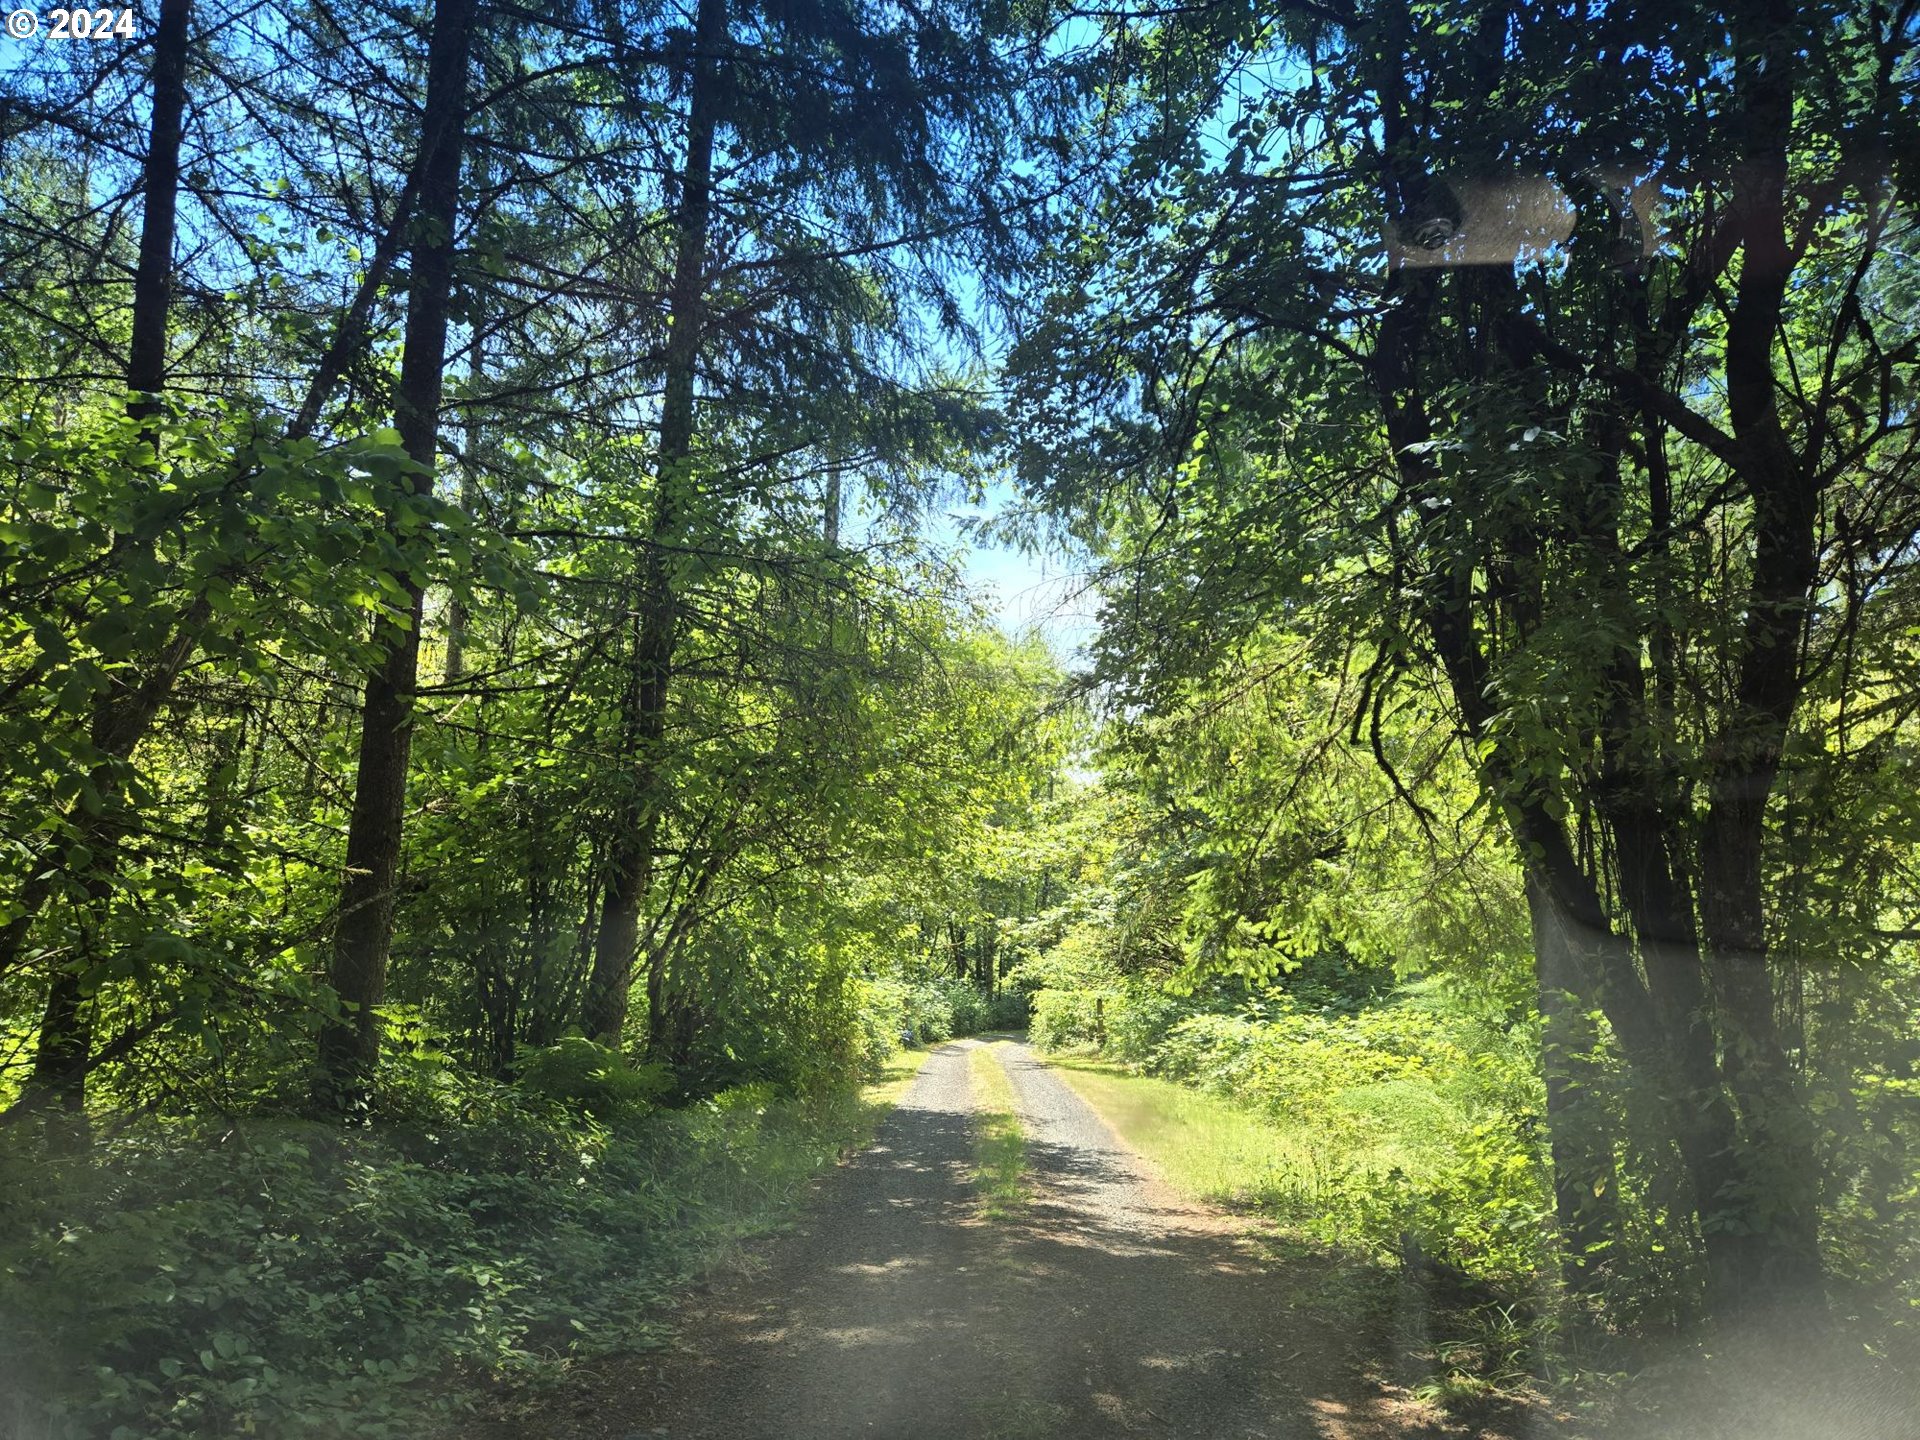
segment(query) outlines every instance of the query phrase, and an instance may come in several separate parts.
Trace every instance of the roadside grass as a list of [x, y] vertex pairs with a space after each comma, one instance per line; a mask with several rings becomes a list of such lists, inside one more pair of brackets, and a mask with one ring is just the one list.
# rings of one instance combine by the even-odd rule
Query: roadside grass
[[[1401, 1372], [1411, 1398], [1462, 1422], [1486, 1421], [1492, 1433], [1562, 1432], [1545, 1417], [1577, 1413], [1609, 1435], [1655, 1440], [1684, 1435], [1907, 1435], [1914, 1429], [1873, 1428], [1916, 1413], [1913, 1361], [1886, 1363], [1879, 1353], [1835, 1333], [1818, 1342], [1732, 1330], [1709, 1344], [1672, 1335], [1634, 1339], [1574, 1328], [1549, 1299], [1490, 1297], [1428, 1270], [1401, 1268], [1380, 1251], [1366, 1254], [1313, 1235], [1310, 1218], [1323, 1188], [1333, 1183], [1301, 1136], [1229, 1099], [1092, 1059], [1052, 1053], [1046, 1062], [1181, 1194], [1278, 1222], [1259, 1237], [1271, 1260], [1312, 1262], [1319, 1275], [1306, 1302], [1330, 1329], [1409, 1335], [1410, 1350], [1395, 1361]], [[1399, 1317], [1418, 1314], [1418, 1329], [1404, 1328]]]
[[974, 1167], [982, 1198], [982, 1214], [989, 1220], [1005, 1219], [1018, 1211], [1026, 1199], [1024, 1132], [1018, 1120], [1013, 1090], [992, 1045], [982, 1045], [971, 1050], [969, 1065], [976, 1103], [972, 1112]]
[[1114, 1065], [1089, 1060], [1049, 1057], [1049, 1064], [1140, 1153], [1150, 1160], [1173, 1187], [1189, 1197], [1232, 1208], [1275, 1208], [1305, 1198], [1315, 1166], [1313, 1153], [1285, 1131], [1229, 1100], [1170, 1081], [1132, 1074]]
[[931, 1046], [917, 1045], [897, 1052], [886, 1064], [880, 1078], [862, 1087], [859, 1098], [863, 1105], [872, 1108], [871, 1118], [875, 1123], [897, 1103], [925, 1065], [932, 1052]]
[[1263, 1220], [1257, 1239], [1267, 1257], [1276, 1263], [1338, 1261], [1318, 1281], [1317, 1298], [1344, 1323], [1394, 1303], [1394, 1277], [1379, 1255], [1317, 1235], [1302, 1220], [1320, 1186], [1320, 1163], [1306, 1140], [1229, 1099], [1094, 1059], [1049, 1056], [1046, 1063], [1182, 1196]]
[[[1302, 1221], [1326, 1181], [1319, 1158], [1306, 1139], [1228, 1099], [1160, 1078], [1139, 1075], [1110, 1063], [1055, 1055], [1048, 1064], [1179, 1192], [1187, 1197], [1274, 1221], [1259, 1239], [1271, 1262], [1309, 1262], [1323, 1269], [1315, 1287], [1315, 1302], [1328, 1324], [1344, 1329], [1380, 1329], [1395, 1310], [1425, 1309], [1435, 1332], [1408, 1359], [1429, 1369], [1429, 1379], [1411, 1386], [1414, 1397], [1462, 1418], [1489, 1407], [1538, 1404], [1530, 1359], [1542, 1342], [1515, 1307], [1475, 1303], [1461, 1296], [1425, 1293], [1420, 1277], [1395, 1271], [1380, 1258], [1316, 1236]], [[1410, 1302], [1410, 1289], [1424, 1291], [1417, 1302]]]

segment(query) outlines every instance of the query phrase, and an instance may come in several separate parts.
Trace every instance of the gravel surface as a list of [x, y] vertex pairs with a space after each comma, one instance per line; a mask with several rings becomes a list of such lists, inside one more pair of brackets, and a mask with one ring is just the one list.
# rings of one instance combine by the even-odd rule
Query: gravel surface
[[984, 1222], [971, 1181], [969, 1040], [938, 1048], [867, 1150], [824, 1182], [804, 1224], [767, 1245], [762, 1266], [690, 1302], [676, 1349], [604, 1365], [562, 1404], [516, 1422], [512, 1434], [556, 1440], [753, 1440], [757, 1437], [909, 1437], [924, 1440], [1135, 1435], [1336, 1440], [1497, 1433], [1444, 1427], [1384, 1380], [1407, 1343], [1408, 1317], [1389, 1303], [1370, 1321], [1357, 1318], [1352, 1275], [1333, 1261], [1277, 1261], [1263, 1254], [1242, 1223], [1184, 1203], [1165, 1189], [1095, 1113], [1021, 1044], [998, 1046], [1021, 1110], [1033, 1194], [1015, 1218]]

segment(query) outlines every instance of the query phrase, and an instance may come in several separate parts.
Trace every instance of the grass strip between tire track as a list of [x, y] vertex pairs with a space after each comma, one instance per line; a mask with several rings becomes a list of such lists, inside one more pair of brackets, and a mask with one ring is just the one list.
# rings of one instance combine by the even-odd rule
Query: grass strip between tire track
[[1026, 1200], [1024, 1131], [1017, 1116], [1014, 1092], [992, 1046], [982, 1045], [971, 1049], [969, 1064], [975, 1104], [972, 1114], [974, 1169], [982, 1200], [982, 1215], [989, 1220], [1006, 1218], [1018, 1212]]

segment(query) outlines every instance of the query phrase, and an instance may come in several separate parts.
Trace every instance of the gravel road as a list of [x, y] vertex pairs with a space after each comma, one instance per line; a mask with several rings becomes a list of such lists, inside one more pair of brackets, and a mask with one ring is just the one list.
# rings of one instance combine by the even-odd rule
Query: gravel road
[[1394, 1369], [1380, 1357], [1405, 1351], [1407, 1318], [1387, 1305], [1375, 1324], [1356, 1324], [1352, 1294], [1336, 1264], [1264, 1258], [1243, 1224], [1179, 1201], [1075, 1093], [1020, 1043], [999, 1046], [1025, 1127], [1032, 1197], [1015, 1218], [983, 1221], [971, 1180], [969, 1040], [936, 1049], [869, 1149], [824, 1182], [804, 1224], [768, 1245], [763, 1267], [695, 1300], [673, 1351], [612, 1364], [520, 1434], [552, 1440], [728, 1440], [905, 1437], [922, 1440], [1138, 1435], [1285, 1440], [1383, 1440], [1390, 1436], [1492, 1434], [1436, 1426], [1430, 1414], [1385, 1383]]

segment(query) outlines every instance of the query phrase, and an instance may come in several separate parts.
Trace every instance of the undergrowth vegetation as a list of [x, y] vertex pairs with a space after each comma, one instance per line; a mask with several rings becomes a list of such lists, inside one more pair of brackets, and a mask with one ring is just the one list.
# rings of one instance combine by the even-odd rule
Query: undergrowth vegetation
[[1252, 1206], [1326, 1242], [1393, 1255], [1417, 1254], [1485, 1283], [1526, 1291], [1551, 1265], [1552, 1194], [1538, 1129], [1543, 1103], [1527, 1026], [1504, 1030], [1430, 989], [1348, 1015], [1296, 1009], [1282, 993], [1249, 1013], [1194, 1012], [1163, 994], [1118, 989], [1099, 993], [1047, 990], [1035, 996], [1033, 1037], [1044, 1049], [1102, 1055], [1222, 1099], [1174, 1107], [1180, 1121], [1213, 1141], [1182, 1146], [1189, 1156], [1219, 1149], [1213, 1175], [1204, 1160], [1186, 1159], [1189, 1186], [1220, 1200]]
[[1024, 1028], [1028, 1021], [1029, 996], [1025, 990], [1015, 989], [987, 995], [971, 982], [950, 977], [934, 977], [911, 982], [900, 980], [876, 983], [878, 1003], [897, 1004], [903, 1017], [903, 1039], [921, 1044], [984, 1032]]
[[[601, 1053], [597, 1088], [581, 1085], [582, 1040], [528, 1067], [531, 1083], [509, 1086], [396, 1063], [385, 1077], [412, 1103], [407, 1121], [356, 1130], [273, 1116], [137, 1122], [62, 1160], [10, 1151], [0, 1162], [0, 1310], [10, 1321], [0, 1339], [0, 1432], [49, 1440], [174, 1440], [207, 1435], [399, 1437], [472, 1408], [491, 1382], [539, 1383], [580, 1357], [659, 1342], [668, 1297], [743, 1239], [781, 1223], [813, 1176], [869, 1135], [883, 1096], [876, 1089], [781, 1097], [765, 1084], [743, 1086], [673, 1110], [654, 1109], [640, 1093], [658, 1080]], [[909, 1074], [922, 1057], [909, 1054], [891, 1070]]]

